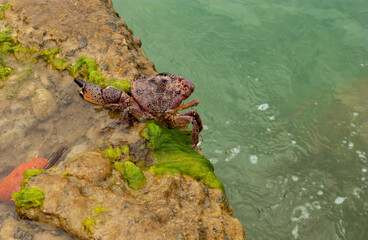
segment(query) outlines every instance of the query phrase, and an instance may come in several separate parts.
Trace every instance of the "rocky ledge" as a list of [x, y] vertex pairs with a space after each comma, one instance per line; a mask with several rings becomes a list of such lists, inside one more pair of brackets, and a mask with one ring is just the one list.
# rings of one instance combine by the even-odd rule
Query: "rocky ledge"
[[133, 190], [128, 181], [124, 181], [120, 172], [115, 168], [111, 162], [98, 152], [88, 152], [67, 160], [62, 165], [47, 171], [31, 179], [27, 185], [27, 189], [42, 189], [44, 196], [43, 204], [39, 207], [25, 207], [16, 208], [20, 217], [47, 223], [64, 229], [72, 236], [78, 239], [109, 239], [113, 240], [122, 239], [189, 239], [244, 239], [244, 233], [239, 221], [231, 217], [232, 210], [227, 201], [226, 195], [220, 190], [209, 188], [205, 185], [185, 175], [165, 175], [161, 177], [154, 176], [148, 171], [143, 171], [146, 180], [144, 185], [137, 190]]
[[[171, 144], [170, 137], [164, 137], [170, 142], [160, 143], [162, 133], [157, 134], [156, 139], [152, 140], [152, 134], [143, 123], [136, 123], [131, 129], [129, 134], [117, 131], [104, 137], [100, 137], [100, 130], [106, 124], [107, 112], [100, 109], [96, 111], [85, 111], [80, 118], [94, 126], [89, 129], [83, 129], [75, 123], [60, 121], [60, 131], [53, 131], [48, 135], [43, 135], [43, 146], [63, 144], [73, 149], [61, 164], [45, 171], [37, 171], [28, 173], [20, 192], [14, 195], [18, 217], [37, 222], [20, 221], [13, 216], [8, 206], [0, 203], [0, 239], [69, 239], [56, 230], [47, 228], [44, 223], [63, 229], [71, 236], [77, 239], [246, 239], [241, 223], [234, 218], [223, 187], [214, 174], [212, 164], [200, 154], [190, 147], [190, 139], [181, 141], [179, 145]], [[22, 127], [24, 142], [35, 140], [27, 139], [32, 127], [46, 123], [45, 130], [57, 128], [53, 119], [55, 113], [61, 110], [72, 118], [80, 111], [70, 104], [81, 99], [76, 99], [74, 91], [69, 91], [76, 65], [86, 65], [80, 70], [83, 78], [120, 78], [130, 81], [144, 74], [150, 75], [156, 72], [153, 65], [140, 48], [141, 42], [126, 25], [113, 8], [110, 0], [94, 0], [66, 1], [52, 0], [46, 1], [24, 0], [23, 1], [0, 1], [3, 6], [9, 2], [8, 7], [0, 10], [1, 19], [7, 23], [4, 29], [13, 29], [12, 38], [9, 34], [10, 30], [2, 30], [2, 51], [12, 48], [13, 53], [29, 54], [36, 53], [35, 59], [43, 56], [46, 64], [37, 63], [41, 69], [34, 69], [27, 81], [41, 72], [46, 71], [51, 85], [33, 81], [33, 85], [43, 84], [45, 89], [52, 92], [64, 91], [62, 97], [56, 99], [54, 103], [40, 99], [40, 91], [25, 93], [19, 86], [13, 94], [8, 89], [23, 83], [11, 78], [0, 87], [0, 92], [6, 90], [11, 100], [6, 100], [0, 110], [7, 114], [14, 114], [18, 111], [7, 112], [6, 107], [19, 105], [19, 101], [29, 100], [23, 107], [35, 119], [31, 125]], [[45, 106], [44, 110], [37, 112], [33, 105]], [[62, 134], [74, 135], [72, 139], [65, 141]], [[77, 142], [84, 145], [81, 149], [72, 146]], [[173, 137], [177, 140], [179, 135], [185, 137], [185, 133], [181, 132]], [[27, 144], [19, 153], [33, 145]], [[5, 62], [2, 67], [9, 72]], [[150, 123], [157, 131], [156, 123]], [[167, 130], [168, 136], [173, 132]], [[5, 129], [6, 133], [12, 129]], [[11, 142], [6, 146], [12, 146]]]

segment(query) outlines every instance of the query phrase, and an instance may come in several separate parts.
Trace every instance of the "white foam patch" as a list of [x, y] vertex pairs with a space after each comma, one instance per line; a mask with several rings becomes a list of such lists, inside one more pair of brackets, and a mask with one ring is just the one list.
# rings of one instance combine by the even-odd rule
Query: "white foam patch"
[[263, 111], [264, 111], [268, 109], [270, 108], [268, 107], [270, 107], [268, 103], [263, 103], [265, 104], [262, 104], [258, 106], [258, 110]]
[[230, 154], [225, 160], [225, 161], [229, 161], [234, 158], [234, 157], [240, 153], [240, 146], [238, 146], [230, 150]]
[[362, 162], [365, 162], [363, 163], [367, 162], [367, 160], [366, 153], [363, 151], [358, 150], [355, 152], [359, 155], [358, 156]]
[[295, 176], [291, 176], [292, 180], [295, 182], [299, 180], [299, 177]]
[[203, 130], [205, 131], [209, 129], [210, 128], [206, 125], [203, 125]]
[[353, 142], [349, 142], [348, 147], [349, 145], [349, 149], [353, 149], [354, 147], [354, 143]]
[[258, 162], [258, 156], [254, 155], [251, 155], [250, 158], [250, 162], [253, 164], [257, 164]]
[[364, 173], [368, 172], [367, 171], [367, 168], [362, 168], [361, 172], [362, 171]]
[[320, 196], [323, 195], [323, 191], [320, 190], [316, 193]]
[[213, 164], [217, 163], [218, 162], [218, 158], [209, 158], [210, 162]]
[[312, 205], [315, 209], [321, 209], [321, 206], [319, 202], [318, 201], [314, 201], [313, 200]]
[[347, 198], [345, 197], [337, 197], [335, 200], [335, 204], [339, 205], [343, 203]]
[[355, 188], [353, 191], [353, 195], [357, 198], [359, 199], [360, 197], [360, 192], [363, 191], [359, 188]]
[[358, 112], [354, 112], [353, 115], [355, 117], [356, 117], [360, 114]]
[[299, 236], [298, 231], [298, 225], [296, 225], [292, 231], [292, 235], [294, 236], [294, 239], [298, 239]]
[[293, 217], [290, 219], [294, 222], [297, 222], [303, 219], [308, 219], [309, 217], [309, 213], [306, 207], [304, 206], [299, 206], [295, 208], [294, 208], [292, 213]]

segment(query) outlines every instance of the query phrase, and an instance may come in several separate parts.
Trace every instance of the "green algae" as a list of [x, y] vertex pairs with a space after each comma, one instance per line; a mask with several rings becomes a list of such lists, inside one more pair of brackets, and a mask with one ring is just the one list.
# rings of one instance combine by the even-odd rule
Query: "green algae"
[[89, 234], [93, 234], [93, 231], [94, 233], [96, 223], [94, 219], [89, 218], [85, 218], [82, 222], [82, 226], [83, 226], [85, 231]]
[[16, 207], [19, 208], [23, 207], [27, 209], [32, 208], [40, 207], [43, 203], [44, 198], [45, 198], [42, 190], [37, 188], [32, 188], [26, 189], [28, 188], [22, 188], [21, 191], [16, 193], [12, 194], [12, 198], [15, 202]]
[[133, 163], [129, 161], [124, 161], [126, 162], [115, 162], [114, 164], [114, 168], [118, 170], [121, 174], [123, 178], [127, 181], [128, 185], [134, 190], [137, 190], [141, 188], [145, 184], [146, 180], [146, 178], [140, 168], [138, 167]]
[[39, 207], [42, 205], [44, 198], [43, 190], [42, 190], [38, 188], [26, 188], [26, 184], [30, 183], [29, 182], [30, 177], [38, 175], [44, 172], [46, 170], [44, 169], [30, 169], [23, 172], [24, 181], [21, 184], [21, 191], [12, 194], [12, 198], [15, 202], [17, 208], [19, 208], [23, 207], [27, 209], [32, 208]]
[[12, 42], [13, 40], [12, 36], [8, 33], [4, 32], [0, 32], [0, 42]]
[[6, 4], [0, 7], [0, 18], [1, 20], [4, 19], [4, 15], [5, 11], [11, 7], [13, 5], [10, 3], [6, 3]]
[[96, 227], [96, 223], [102, 223], [103, 221], [101, 217], [99, 216], [104, 212], [105, 212], [109, 210], [109, 208], [101, 207], [95, 207], [91, 210], [89, 218], [83, 218], [82, 225], [83, 229], [86, 233], [90, 235], [94, 233]]
[[94, 59], [84, 56], [83, 56], [78, 59], [76, 63], [71, 67], [70, 72], [75, 78], [78, 77], [83, 77], [85, 81], [88, 81], [94, 84], [98, 84], [104, 88], [108, 86], [113, 86], [124, 92], [130, 93], [130, 82], [124, 79], [116, 80], [118, 79], [106, 79], [101, 73], [98, 69], [98, 65], [96, 63]]
[[22, 183], [21, 184], [21, 188], [25, 188], [25, 185], [29, 183], [30, 176], [31, 177], [36, 176], [46, 171], [44, 170], [46, 169], [31, 169], [24, 171], [23, 176], [24, 179]]
[[187, 175], [211, 188], [219, 189], [224, 191], [223, 185], [217, 178], [214, 173], [214, 168], [210, 161], [193, 149], [191, 148], [192, 142], [190, 135], [190, 131], [179, 130], [175, 129], [169, 129], [165, 128], [155, 121], [152, 121], [147, 123], [141, 134], [147, 141], [147, 147], [152, 151], [152, 155], [154, 159], [154, 164], [150, 169], [151, 172], [157, 175], [172, 174], [182, 174]]
[[123, 156], [129, 156], [129, 146], [125, 145], [118, 147], [114, 147], [110, 145], [107, 149], [103, 150], [99, 150], [105, 157], [109, 158], [111, 162], [119, 161], [122, 157]]
[[70, 173], [66, 171], [64, 171], [61, 176], [64, 178], [70, 175]]
[[41, 52], [41, 54], [39, 54], [39, 57], [43, 59], [45, 62], [52, 66], [56, 69], [60, 71], [69, 70], [70, 66], [70, 62], [64, 59], [56, 57], [63, 51], [59, 48], [55, 48], [53, 49], [47, 49]]
[[[108, 79], [97, 69], [99, 68], [94, 59], [89, 57], [83, 56], [78, 59], [73, 66], [72, 64], [65, 59], [60, 57], [62, 53], [61, 49], [57, 47], [52, 49], [48, 49], [42, 50], [35, 47], [23, 47], [12, 34], [12, 28], [7, 27], [3, 27], [0, 31], [0, 77], [3, 81], [8, 79], [6, 78], [14, 73], [14, 69], [4, 64], [2, 57], [2, 55], [11, 55], [15, 57], [17, 61], [23, 61], [26, 59], [32, 59], [35, 63], [40, 59], [44, 60], [48, 65], [60, 71], [66, 70], [69, 74], [75, 78], [77, 77], [81, 77], [86, 81], [102, 86], [104, 88], [108, 86], [113, 86], [124, 92], [130, 93], [130, 82], [124, 79]], [[3, 15], [4, 11], [12, 5], [5, 4], [7, 5], [0, 7], [0, 16]], [[13, 97], [17, 91], [12, 91], [7, 95], [7, 99]]]
[[[73, 76], [75, 77], [79, 77], [84, 75], [85, 79], [94, 84], [99, 84], [103, 82], [104, 82], [105, 78], [99, 71], [98, 69], [98, 65], [96, 63], [94, 59], [85, 56], [81, 56], [77, 61], [72, 67], [70, 71]], [[84, 74], [82, 74], [83, 71], [79, 71], [83, 69], [84, 68]]]
[[6, 81], [8, 77], [9, 76], [13, 74], [14, 74], [14, 69], [10, 67], [5, 65], [2, 59], [0, 59], [0, 77], [2, 81]]
[[92, 212], [91, 216], [96, 218], [97, 217], [104, 212], [108, 210], [108, 208], [102, 207], [95, 207], [92, 211]]
[[121, 150], [124, 155], [129, 156], [130, 152], [130, 150], [129, 146], [125, 145], [124, 145], [120, 147]]
[[127, 93], [130, 93], [130, 82], [124, 79], [116, 80], [118, 79], [109, 79], [111, 80], [106, 80], [106, 81], [101, 83], [100, 85], [104, 88], [108, 86], [112, 86], [115, 87], [121, 91], [123, 91]]
[[[130, 154], [130, 150], [129, 146], [125, 145], [118, 147], [114, 147], [110, 145], [107, 149], [103, 150], [98, 150], [114, 164], [114, 168], [120, 172], [122, 177], [128, 184], [132, 189], [137, 190], [142, 187], [145, 183], [146, 179], [140, 168], [130, 161], [129, 160], [131, 159], [129, 155]], [[123, 159], [125, 161], [119, 161]]]

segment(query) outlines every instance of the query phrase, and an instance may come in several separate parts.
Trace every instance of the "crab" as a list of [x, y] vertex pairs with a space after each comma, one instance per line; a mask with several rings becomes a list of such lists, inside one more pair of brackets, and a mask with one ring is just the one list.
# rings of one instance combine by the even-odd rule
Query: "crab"
[[82, 88], [79, 93], [83, 99], [92, 103], [100, 105], [108, 109], [120, 109], [120, 116], [116, 121], [124, 130], [129, 124], [129, 117], [130, 115], [139, 120], [145, 120], [154, 119], [164, 124], [170, 128], [181, 128], [186, 126], [191, 123], [192, 127], [191, 137], [193, 142], [192, 149], [197, 146], [199, 139], [199, 134], [203, 128], [201, 119], [197, 111], [193, 110], [180, 114], [179, 115], [178, 111], [190, 108], [198, 105], [199, 100], [195, 99], [186, 104], [180, 106], [181, 103], [191, 95], [194, 90], [194, 86], [192, 82], [178, 75], [167, 73], [161, 73], [154, 75], [147, 75], [139, 78], [131, 83], [131, 95], [112, 86], [103, 88], [99, 85], [94, 84], [78, 79], [73, 80]]

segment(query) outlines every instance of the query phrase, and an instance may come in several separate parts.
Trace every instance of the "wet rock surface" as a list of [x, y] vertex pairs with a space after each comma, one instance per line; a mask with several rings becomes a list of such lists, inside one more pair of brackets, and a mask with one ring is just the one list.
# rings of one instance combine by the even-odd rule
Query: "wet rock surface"
[[[210, 188], [184, 175], [175, 176], [167, 175], [158, 178], [144, 171], [147, 181], [143, 187], [136, 191], [131, 189], [121, 177], [119, 171], [111, 167], [109, 160], [104, 159], [99, 152], [87, 152], [66, 161], [59, 166], [35, 177], [30, 180], [28, 188], [38, 188], [44, 191], [45, 199], [43, 205], [39, 208], [26, 209], [21, 207], [17, 210], [19, 215], [23, 218], [44, 222], [64, 229], [71, 235], [78, 239], [231, 239], [246, 239], [240, 222], [231, 216], [232, 210], [227, 201], [226, 195], [220, 190]], [[77, 173], [87, 169], [90, 175]], [[87, 220], [91, 222], [87, 225]]]
[[18, 40], [25, 46], [36, 46], [44, 49], [58, 47], [63, 50], [62, 55], [71, 62], [75, 62], [82, 56], [88, 56], [94, 58], [99, 66], [104, 66], [102, 72], [110, 77], [121, 78], [125, 78], [131, 80], [144, 74], [149, 75], [155, 73], [153, 64], [146, 58], [145, 54], [140, 47], [141, 43], [138, 37], [133, 36], [132, 32], [113, 8], [111, 0], [78, 1], [70, 0], [63, 1], [55, 0], [50, 0], [46, 2], [33, 0], [26, 0], [22, 1], [1, 1], [1, 5], [7, 2], [13, 3], [11, 10], [6, 12], [6, 17], [17, 30]]
[[[148, 172], [144, 172], [147, 181], [142, 189], [135, 191], [131, 189], [106, 159], [96, 152], [86, 152], [97, 149], [103, 149], [111, 145], [135, 143], [141, 139], [139, 133], [145, 124], [137, 122], [126, 132], [122, 132], [119, 128], [108, 131], [100, 131], [119, 114], [114, 111], [109, 111], [84, 101], [78, 96], [78, 88], [69, 74], [65, 71], [56, 70], [42, 61], [34, 62], [30, 60], [18, 61], [11, 56], [3, 56], [4, 61], [16, 71], [6, 82], [0, 82], [0, 181], [17, 166], [33, 157], [48, 157], [61, 146], [70, 148], [65, 154], [66, 160], [62, 165], [32, 179], [30, 185], [43, 189], [45, 196], [44, 204], [41, 208], [19, 209], [19, 214], [22, 218], [34, 220], [38, 222], [21, 221], [15, 214], [14, 207], [0, 203], [0, 239], [74, 239], [96, 239], [100, 237], [104, 239], [138, 239], [244, 239], [244, 232], [239, 221], [233, 218], [231, 208], [228, 204], [226, 196], [221, 190], [211, 189], [187, 176], [169, 176], [157, 177]], [[0, 20], [0, 26], [12, 27], [19, 41], [23, 46], [36, 47], [42, 50], [57, 47], [62, 49], [61, 56], [74, 64], [81, 56], [87, 56], [96, 60], [100, 70], [105, 76], [131, 80], [145, 74], [152, 74], [156, 72], [153, 65], [140, 48], [141, 42], [119, 17], [113, 8], [110, 0], [49, 1], [25, 0], [23, 1], [0, 1], [2, 5], [8, 2], [12, 3], [12, 7], [6, 11], [4, 20]], [[91, 224], [86, 219], [94, 219], [95, 225], [92, 232]], [[97, 208], [107, 208], [98, 214], [93, 212]], [[70, 235], [50, 226], [64, 228]]]

